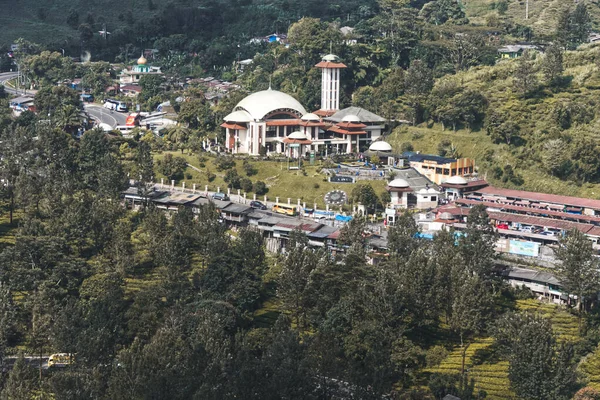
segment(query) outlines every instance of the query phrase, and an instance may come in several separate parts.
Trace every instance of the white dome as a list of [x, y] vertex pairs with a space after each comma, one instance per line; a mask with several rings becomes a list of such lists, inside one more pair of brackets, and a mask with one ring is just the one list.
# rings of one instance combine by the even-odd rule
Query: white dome
[[343, 116], [342, 122], [361, 122], [359, 118], [355, 115], [348, 115], [344, 117]]
[[336, 55], [332, 54], [328, 54], [324, 56], [323, 55], [322, 61], [333, 62], [334, 62], [338, 61], [339, 57]]
[[382, 141], [376, 141], [371, 144], [369, 148], [370, 151], [380, 151], [385, 152], [392, 151], [392, 147], [389, 143]]
[[396, 188], [405, 188], [409, 187], [409, 183], [405, 180], [400, 178], [396, 179], [395, 179], [388, 184], [389, 187]]
[[231, 122], [251, 122], [252, 118], [250, 114], [245, 111], [241, 110], [237, 111], [235, 111], [229, 114], [225, 117], [223, 119], [224, 121]]
[[288, 94], [278, 91], [269, 89], [269, 90], [260, 91], [252, 94], [246, 97], [235, 106], [234, 111], [238, 111], [242, 110], [247, 112], [254, 120], [262, 120], [265, 116], [273, 111], [281, 109], [286, 109], [295, 111], [299, 116], [306, 114], [306, 110], [304, 108], [298, 101]]
[[462, 185], [466, 185], [467, 183], [466, 179], [461, 176], [457, 176], [459, 175], [451, 177], [445, 181], [445, 183], [450, 184]]
[[307, 138], [305, 134], [299, 131], [296, 131], [287, 136], [288, 139], [301, 140], [307, 140]]
[[427, 189], [427, 192], [431, 194], [435, 194], [439, 193], [438, 191], [432, 188], [428, 188], [430, 189]]
[[320, 121], [320, 120], [319, 116], [313, 113], [308, 113], [304, 115], [300, 118], [304, 121]]
[[425, 188], [421, 188], [423, 189], [420, 189], [418, 193], [421, 194], [428, 194], [428, 190]]

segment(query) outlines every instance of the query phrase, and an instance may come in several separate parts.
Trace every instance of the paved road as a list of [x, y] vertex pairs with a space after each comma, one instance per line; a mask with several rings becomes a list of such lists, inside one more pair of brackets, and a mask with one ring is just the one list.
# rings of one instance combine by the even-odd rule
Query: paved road
[[120, 113], [116, 111], [112, 111], [107, 109], [102, 106], [94, 104], [85, 104], [84, 107], [90, 116], [96, 120], [100, 123], [104, 123], [109, 125], [113, 128], [119, 125], [125, 125], [126, 119], [128, 115], [127, 113]]
[[15, 94], [15, 95], [24, 93], [22, 89], [20, 92], [12, 88], [7, 86], [6, 83], [9, 80], [13, 79], [17, 77], [17, 72], [7, 72], [3, 73], [0, 73], [0, 84], [4, 85], [5, 87], [5, 91], [8, 93]]

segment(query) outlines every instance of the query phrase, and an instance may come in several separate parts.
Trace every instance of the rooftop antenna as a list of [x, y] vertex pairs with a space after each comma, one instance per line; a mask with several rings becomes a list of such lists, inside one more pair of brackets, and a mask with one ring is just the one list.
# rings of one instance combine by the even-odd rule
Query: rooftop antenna
[[334, 53], [332, 51], [332, 41], [330, 41], [330, 54]]
[[269, 90], [272, 90], [272, 76], [270, 76], [269, 79]]

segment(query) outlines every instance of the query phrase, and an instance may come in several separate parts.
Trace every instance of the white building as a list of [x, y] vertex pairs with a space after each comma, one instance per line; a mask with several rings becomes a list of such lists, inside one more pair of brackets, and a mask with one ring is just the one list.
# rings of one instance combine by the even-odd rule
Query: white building
[[311, 145], [302, 147], [304, 152], [313, 152], [326, 156], [332, 153], [345, 153], [365, 151], [371, 142], [379, 138], [384, 127], [385, 119], [359, 107], [350, 107], [339, 111], [340, 70], [346, 66], [338, 62], [336, 56], [328, 55], [316, 66], [322, 69], [321, 109], [313, 113], [308, 113], [298, 101], [286, 93], [270, 89], [251, 94], [238, 103], [231, 114], [226, 116], [221, 126], [226, 129], [225, 147], [232, 153], [243, 153], [253, 155], [259, 155], [263, 145], [267, 153], [285, 153], [284, 139], [292, 133], [299, 131], [305, 134]]

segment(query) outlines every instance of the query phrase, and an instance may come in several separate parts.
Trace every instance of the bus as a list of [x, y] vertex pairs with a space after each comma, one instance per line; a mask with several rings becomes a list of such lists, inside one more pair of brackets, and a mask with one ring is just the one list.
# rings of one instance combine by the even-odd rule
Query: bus
[[273, 205], [272, 210], [277, 213], [293, 216], [297, 215], [297, 206], [294, 205], [277, 203]]
[[73, 354], [67, 353], [56, 353], [49, 356], [48, 361], [48, 368], [63, 368], [68, 366], [72, 364], [74, 360]]
[[104, 107], [111, 110], [115, 110], [119, 112], [127, 112], [128, 110], [126, 103], [121, 101], [110, 99], [105, 99], [104, 103]]

